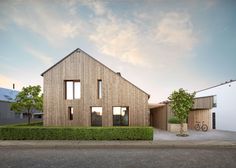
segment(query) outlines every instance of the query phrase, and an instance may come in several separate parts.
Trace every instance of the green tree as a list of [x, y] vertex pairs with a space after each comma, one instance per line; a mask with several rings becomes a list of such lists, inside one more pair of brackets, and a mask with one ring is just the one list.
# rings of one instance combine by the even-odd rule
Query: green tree
[[174, 91], [168, 98], [170, 101], [170, 106], [174, 114], [178, 119], [180, 123], [181, 127], [180, 128], [180, 135], [182, 136], [184, 135], [183, 124], [186, 120], [188, 116], [188, 114], [194, 103], [194, 101], [195, 93], [192, 93], [192, 94], [185, 91], [185, 90], [181, 88], [178, 91]]
[[32, 110], [35, 109], [42, 111], [43, 105], [43, 96], [44, 95], [40, 94], [41, 90], [41, 88], [38, 84], [37, 86], [33, 86], [23, 87], [22, 91], [18, 93], [18, 94], [15, 99], [15, 103], [14, 101], [11, 105], [11, 110], [18, 112], [23, 112], [26, 110], [27, 110], [28, 118], [28, 124], [30, 124], [30, 122], [32, 115]]

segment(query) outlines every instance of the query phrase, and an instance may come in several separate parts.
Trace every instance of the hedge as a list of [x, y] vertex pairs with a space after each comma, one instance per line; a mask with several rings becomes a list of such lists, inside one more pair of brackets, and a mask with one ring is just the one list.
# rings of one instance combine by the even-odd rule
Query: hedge
[[19, 123], [15, 124], [5, 125], [6, 126], [27, 126], [25, 127], [34, 126], [43, 126], [43, 122], [41, 121], [37, 121], [33, 122], [29, 123], [31, 124], [25, 123]]
[[3, 140], [153, 140], [153, 127], [46, 127], [40, 126], [42, 127], [30, 126], [2, 126], [0, 129], [0, 139]]
[[172, 117], [168, 119], [168, 123], [175, 124], [180, 124], [180, 122], [178, 118], [174, 116], [172, 116]]

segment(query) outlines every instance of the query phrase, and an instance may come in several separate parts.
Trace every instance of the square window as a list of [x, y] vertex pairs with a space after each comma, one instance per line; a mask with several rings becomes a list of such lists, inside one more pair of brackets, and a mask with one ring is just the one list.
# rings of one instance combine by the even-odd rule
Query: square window
[[91, 107], [91, 126], [102, 126], [102, 107]]
[[69, 100], [76, 99], [80, 99], [81, 97], [81, 88], [80, 81], [76, 80], [78, 81], [74, 81], [70, 80], [72, 81], [65, 81], [65, 99]]

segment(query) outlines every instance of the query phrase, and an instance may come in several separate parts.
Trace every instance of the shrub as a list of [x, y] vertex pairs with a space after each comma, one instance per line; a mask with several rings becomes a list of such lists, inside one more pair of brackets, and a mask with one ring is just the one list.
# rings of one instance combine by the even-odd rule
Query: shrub
[[180, 122], [177, 117], [174, 116], [168, 119], [168, 123], [175, 124], [180, 124]]
[[29, 126], [4, 126], [0, 128], [0, 139], [3, 140], [153, 140], [153, 127], [49, 127]]

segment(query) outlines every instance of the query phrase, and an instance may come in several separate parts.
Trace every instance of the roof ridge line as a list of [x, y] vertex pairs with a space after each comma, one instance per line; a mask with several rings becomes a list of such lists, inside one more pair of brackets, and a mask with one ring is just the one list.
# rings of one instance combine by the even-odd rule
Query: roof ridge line
[[74, 53], [76, 52], [80, 52], [80, 51], [84, 53], [91, 58], [100, 64], [104, 66], [117, 75], [132, 85], [149, 96], [147, 97], [150, 98], [150, 94], [146, 93], [146, 92], [135, 85], [122, 76], [121, 76], [114, 71], [110, 68], [93, 57], [86, 52], [79, 48], [78, 48], [76, 49], [64, 57], [56, 63], [41, 74], [42, 77], [46, 72], [47, 72], [57, 65], [70, 56]]

